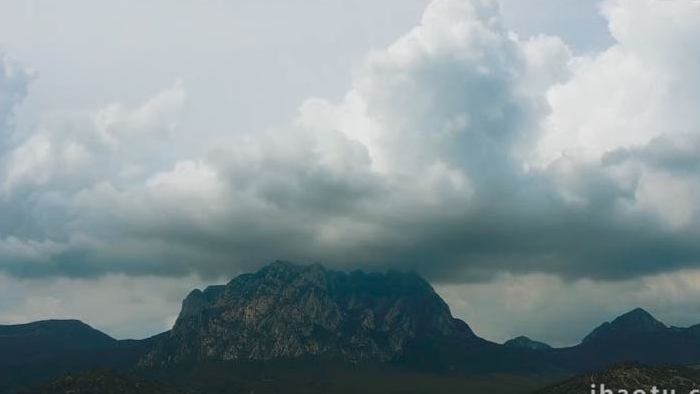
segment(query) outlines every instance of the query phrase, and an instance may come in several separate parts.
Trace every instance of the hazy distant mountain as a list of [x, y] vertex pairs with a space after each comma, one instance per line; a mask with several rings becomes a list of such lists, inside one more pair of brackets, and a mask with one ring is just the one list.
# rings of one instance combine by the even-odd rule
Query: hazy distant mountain
[[700, 375], [697, 371], [686, 368], [676, 367], [651, 367], [638, 364], [625, 364], [611, 367], [599, 372], [581, 375], [574, 377], [536, 392], [538, 394], [591, 394], [593, 384], [596, 388], [595, 392], [600, 392], [601, 384], [611, 392], [616, 393], [621, 390], [631, 393], [638, 389], [649, 393], [654, 386], [662, 393], [665, 388], [669, 394], [673, 389], [678, 393], [688, 393], [692, 390], [699, 387]]
[[525, 336], [520, 336], [504, 342], [504, 346], [508, 347], [519, 348], [534, 350], [548, 350], [553, 348], [545, 343], [533, 340]]

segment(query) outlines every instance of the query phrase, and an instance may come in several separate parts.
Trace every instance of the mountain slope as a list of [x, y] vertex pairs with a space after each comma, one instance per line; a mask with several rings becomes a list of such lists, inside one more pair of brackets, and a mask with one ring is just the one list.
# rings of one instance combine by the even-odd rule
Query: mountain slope
[[624, 364], [611, 367], [601, 371], [577, 376], [562, 382], [537, 391], [536, 394], [591, 394], [593, 384], [596, 392], [600, 392], [601, 385], [610, 392], [617, 393], [621, 390], [631, 393], [638, 389], [648, 393], [655, 387], [661, 392], [674, 390], [678, 393], [688, 393], [692, 390], [700, 387], [700, 374], [696, 371], [690, 369], [677, 367], [652, 367], [639, 364]]
[[50, 383], [36, 386], [26, 390], [19, 391], [17, 394], [118, 394], [177, 394], [182, 393], [170, 387], [160, 383], [144, 379], [136, 376], [119, 373], [111, 370], [92, 370], [90, 371], [66, 375]]
[[157, 369], [158, 373], [148, 376], [147, 379], [157, 378], [166, 381], [188, 393], [207, 393], [306, 394], [422, 394], [429, 393], [434, 394], [481, 393], [508, 394], [529, 393], [538, 388], [561, 379], [563, 377], [549, 378], [513, 374], [483, 375], [475, 375], [456, 373], [437, 373], [405, 368], [389, 363], [366, 362], [360, 363], [347, 363], [324, 360], [268, 360], [266, 361], [238, 361], [211, 363], [200, 363], [190, 368], [177, 368], [170, 370]]

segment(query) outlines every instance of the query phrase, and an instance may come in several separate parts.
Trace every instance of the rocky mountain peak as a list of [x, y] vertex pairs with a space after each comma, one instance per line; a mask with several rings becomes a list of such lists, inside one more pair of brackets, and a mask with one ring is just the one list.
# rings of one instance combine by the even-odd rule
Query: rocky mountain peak
[[241, 275], [222, 286], [211, 286], [203, 291], [195, 290], [183, 301], [182, 311], [168, 337], [143, 359], [143, 364], [158, 365], [203, 360], [262, 360], [307, 357], [327, 357], [353, 361], [358, 360], [373, 360], [384, 361], [400, 358], [413, 342], [442, 338], [461, 340], [477, 339], [470, 328], [463, 322], [452, 317], [448, 306], [434, 291], [429, 283], [416, 274], [392, 271], [385, 273], [345, 272], [329, 270], [318, 264], [302, 265], [279, 261], [271, 264], [254, 273]]

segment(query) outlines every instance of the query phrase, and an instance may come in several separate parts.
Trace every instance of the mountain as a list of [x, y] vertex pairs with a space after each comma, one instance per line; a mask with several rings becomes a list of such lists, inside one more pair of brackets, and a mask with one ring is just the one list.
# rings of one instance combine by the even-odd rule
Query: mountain
[[0, 325], [0, 392], [5, 392], [10, 387], [57, 377], [66, 373], [97, 367], [125, 367], [134, 363], [150, 345], [152, 340], [136, 341], [119, 341], [98, 330], [78, 320], [46, 320], [26, 324], [10, 325]]
[[582, 343], [599, 343], [627, 341], [637, 338], [658, 335], [667, 331], [667, 326], [654, 318], [650, 313], [641, 308], [637, 308], [618, 317], [611, 322], [607, 322], [596, 328], [582, 340]]
[[647, 311], [637, 308], [599, 326], [586, 336], [578, 346], [556, 350], [555, 355], [560, 365], [575, 371], [584, 371], [597, 369], [613, 364], [634, 361], [652, 365], [684, 365], [700, 363], [700, 326], [694, 326], [686, 328], [669, 327], [656, 319]]
[[0, 355], [0, 366], [20, 365], [26, 362], [37, 362], [50, 359], [55, 356], [67, 352], [76, 352], [105, 349], [115, 345], [118, 341], [78, 320], [46, 320], [26, 324], [12, 325], [0, 325], [0, 348], [4, 350]]
[[525, 349], [536, 350], [536, 351], [543, 350], [549, 350], [553, 348], [545, 343], [533, 340], [525, 336], [520, 336], [509, 340], [504, 343], [504, 346], [508, 347]]
[[[595, 328], [579, 345], [557, 349], [525, 337], [514, 338], [501, 345], [479, 338], [466, 323], [453, 317], [448, 306], [425, 279], [413, 273], [389, 272], [385, 273], [343, 272], [326, 269], [320, 265], [301, 265], [277, 261], [256, 272], [240, 275], [226, 284], [193, 291], [185, 298], [172, 330], [144, 340], [117, 340], [79, 321], [45, 321], [13, 326], [0, 326], [0, 392], [14, 392], [26, 385], [55, 380], [53, 386], [41, 386], [48, 391], [64, 387], [75, 393], [84, 387], [130, 387], [154, 381], [154, 393], [166, 386], [186, 389], [186, 393], [237, 392], [275, 393], [280, 392], [327, 393], [352, 392], [454, 392], [462, 387], [475, 391], [523, 393], [565, 377], [631, 361], [642, 362], [650, 366], [700, 364], [700, 325], [684, 328], [668, 327], [643, 309], [635, 309]], [[98, 368], [117, 372], [79, 373]]]
[[[544, 360], [529, 349], [509, 348], [481, 339], [462, 321], [453, 317], [447, 305], [426, 281], [416, 274], [390, 271], [386, 273], [344, 272], [328, 270], [319, 265], [300, 265], [277, 261], [254, 273], [240, 275], [226, 284], [192, 291], [185, 299], [173, 330], [145, 340], [118, 341], [78, 321], [73, 321], [65, 336], [59, 329], [46, 329], [44, 321], [10, 328], [14, 336], [9, 345], [27, 349], [26, 354], [15, 357], [0, 346], [0, 352], [14, 363], [0, 368], [0, 392], [15, 392], [28, 385], [50, 381], [54, 383], [35, 386], [29, 390], [87, 392], [94, 386], [105, 390], [122, 387], [124, 393], [134, 392], [133, 384], [152, 382], [185, 389], [187, 393], [236, 392], [277, 393], [281, 392], [326, 393], [373, 392], [380, 393], [437, 392], [451, 393], [460, 387], [477, 387], [495, 393], [527, 392], [550, 379], [541, 376], [531, 377], [530, 372], [544, 370]], [[116, 374], [83, 372], [96, 369], [115, 368]], [[491, 372], [499, 372], [498, 380], [489, 376]], [[34, 335], [31, 340], [17, 339]]]
[[[587, 394], [603, 392], [602, 384], [605, 390], [612, 393], [625, 392], [632, 393], [639, 389], [646, 393], [651, 393], [654, 386], [662, 393], [665, 392], [669, 393], [673, 390], [678, 393], [688, 393], [700, 387], [700, 374], [696, 370], [680, 367], [652, 367], [639, 364], [624, 364], [614, 366], [598, 372], [580, 375], [559, 383], [537, 391], [536, 394]], [[593, 384], [596, 389], [591, 389]]]
[[240, 275], [227, 284], [192, 291], [183, 302], [181, 311], [172, 330], [161, 337], [139, 362], [140, 367], [148, 368], [220, 362], [323, 359], [354, 364], [383, 363], [442, 373], [448, 371], [472, 374], [500, 373], [545, 376], [584, 372], [627, 361], [637, 361], [651, 365], [700, 363], [700, 326], [685, 329], [666, 326], [642, 309], [636, 309], [596, 328], [578, 346], [554, 349], [543, 343], [520, 337], [499, 345], [480, 338], [462, 321], [453, 317], [447, 305], [425, 280], [413, 273], [389, 272], [385, 273], [345, 272], [329, 270], [320, 265], [300, 265], [278, 261], [254, 273]]
[[298, 265], [286, 262], [276, 262], [255, 273], [238, 276], [224, 286], [215, 286], [191, 292], [183, 302], [180, 314], [170, 334], [145, 356], [140, 365], [154, 366], [207, 361], [292, 359], [316, 357], [354, 362], [369, 361], [398, 361], [427, 344], [483, 345], [487, 342], [477, 337], [464, 321], [453, 318], [447, 305], [424, 279], [413, 273], [391, 272], [380, 274], [357, 271], [349, 273], [328, 270], [319, 265]]

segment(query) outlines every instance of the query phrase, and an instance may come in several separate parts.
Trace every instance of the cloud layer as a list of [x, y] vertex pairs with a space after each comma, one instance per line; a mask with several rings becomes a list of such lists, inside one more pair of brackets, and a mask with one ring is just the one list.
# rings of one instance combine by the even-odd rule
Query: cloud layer
[[25, 138], [13, 138], [12, 113], [25, 96], [32, 75], [6, 56], [0, 63], [0, 124], [9, 146], [2, 151], [0, 195], [0, 270], [18, 277], [72, 276], [87, 277], [108, 274], [229, 276], [276, 258], [322, 262], [341, 267], [414, 269], [440, 282], [475, 282], [502, 273], [546, 273], [566, 278], [622, 279], [693, 267], [699, 262], [698, 179], [700, 79], [700, 50], [694, 51], [700, 27], [700, 5], [694, 0], [655, 1], [611, 0], [602, 5], [615, 43], [600, 53], [576, 56], [559, 37], [520, 38], [504, 26], [495, 0], [436, 0], [427, 7], [420, 24], [388, 47], [371, 53], [356, 73], [352, 87], [339, 102], [318, 98], [307, 99], [291, 124], [262, 132], [211, 137], [206, 131], [181, 127], [180, 119], [188, 112], [187, 87], [180, 81], [135, 105], [113, 103], [95, 111], [61, 112], [43, 118]]

